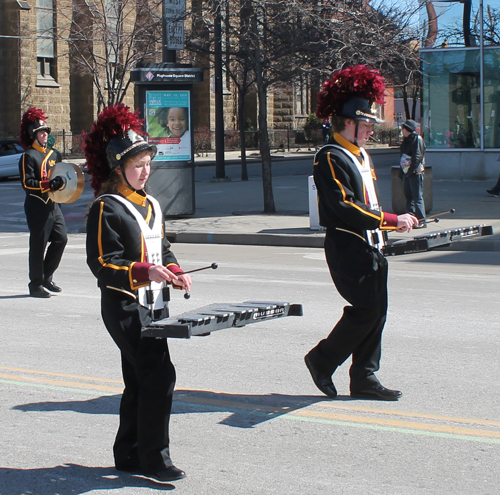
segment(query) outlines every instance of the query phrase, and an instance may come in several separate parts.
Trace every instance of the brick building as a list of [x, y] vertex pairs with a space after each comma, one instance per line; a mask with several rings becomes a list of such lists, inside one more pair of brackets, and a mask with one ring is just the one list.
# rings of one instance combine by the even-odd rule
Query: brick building
[[[13, 0], [3, 0], [0, 4], [0, 62], [0, 79], [2, 83], [2, 91], [0, 91], [0, 136], [12, 137], [17, 135], [20, 119], [24, 110], [31, 106], [36, 106], [44, 109], [54, 130], [65, 130], [69, 132], [71, 128], [71, 91], [68, 50], [54, 39], [47, 43], [37, 37], [37, 9], [32, 0], [30, 4]], [[42, 11], [45, 2], [38, 0]]]
[[[73, 7], [84, 2], [77, 0], [3, 0], [0, 4], [0, 79], [2, 83], [0, 94], [0, 137], [16, 137], [23, 112], [31, 106], [43, 109], [58, 141], [64, 136], [64, 143], [57, 141], [57, 147], [68, 153], [79, 144], [79, 136], [82, 130], [89, 130], [97, 111], [96, 93], [91, 76], [77, 72], [71, 64], [72, 56], [72, 48], [63, 38], [50, 33], [57, 33], [61, 25], [70, 26]], [[126, 101], [129, 105], [134, 101], [131, 91]], [[76, 136], [75, 142], [71, 139], [72, 134]]]
[[[89, 4], [83, 0], [0, 0], [0, 79], [2, 86], [0, 93], [0, 138], [17, 136], [21, 115], [30, 106], [44, 109], [56, 139], [56, 147], [66, 154], [79, 151], [81, 131], [89, 129], [102, 105], [99, 100], [94, 78], [75, 66], [74, 52], [79, 46], [67, 42], [76, 21], [91, 30], [91, 17], [85, 10]], [[314, 113], [316, 93], [319, 85], [305, 77], [294, 84], [270, 88], [268, 95], [268, 125], [270, 129], [301, 129], [308, 114]], [[211, 64], [195, 55], [179, 51], [179, 61], [186, 61], [204, 69], [204, 82], [193, 86], [193, 128], [213, 131], [215, 127], [215, 100], [213, 90], [213, 68]], [[237, 130], [237, 94], [231, 86], [231, 81], [225, 81], [224, 119], [226, 131]], [[251, 128], [257, 128], [257, 95], [251, 91], [245, 102], [245, 120]], [[134, 108], [134, 86], [130, 84], [123, 102]], [[158, 43], [157, 50], [146, 57], [145, 62], [161, 62], [161, 47]], [[385, 117], [392, 121], [392, 110], [387, 109]], [[93, 45], [92, 50], [99, 52], [104, 47]], [[101, 80], [102, 88], [107, 85]], [[110, 6], [114, 0], [107, 0]]]

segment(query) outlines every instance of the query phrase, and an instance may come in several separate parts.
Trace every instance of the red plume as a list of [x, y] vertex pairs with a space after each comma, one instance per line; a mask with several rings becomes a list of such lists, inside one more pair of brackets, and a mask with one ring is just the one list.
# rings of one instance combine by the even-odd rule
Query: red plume
[[92, 177], [91, 185], [97, 195], [99, 191], [102, 183], [108, 178], [110, 168], [107, 161], [106, 152], [108, 142], [113, 138], [117, 136], [124, 136], [130, 129], [139, 134], [145, 134], [142, 130], [143, 121], [138, 117], [139, 111], [131, 112], [129, 107], [122, 103], [118, 105], [112, 105], [103, 109], [94, 122], [89, 133], [82, 132], [83, 141], [82, 146], [87, 162], [87, 168], [89, 173]]
[[43, 111], [34, 107], [32, 107], [24, 113], [21, 121], [20, 128], [19, 138], [21, 146], [25, 149], [29, 148], [32, 144], [33, 140], [29, 132], [29, 128], [32, 123], [39, 121], [45, 121], [46, 117]]
[[365, 65], [358, 65], [335, 71], [331, 79], [326, 80], [323, 84], [323, 89], [318, 94], [318, 101], [316, 115], [322, 119], [327, 118], [331, 115], [341, 115], [343, 106], [351, 97], [357, 97], [369, 101], [370, 105], [374, 103], [383, 104], [385, 87], [384, 80], [377, 70]]

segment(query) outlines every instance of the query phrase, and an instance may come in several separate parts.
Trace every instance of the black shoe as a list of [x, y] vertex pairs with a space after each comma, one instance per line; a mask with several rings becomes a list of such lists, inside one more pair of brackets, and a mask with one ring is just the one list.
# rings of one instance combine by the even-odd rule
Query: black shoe
[[174, 466], [170, 466], [170, 467], [159, 470], [152, 473], [143, 473], [143, 476], [156, 481], [163, 482], [169, 482], [182, 479], [186, 477], [185, 472], [179, 469]]
[[357, 391], [351, 390], [350, 394], [352, 398], [367, 399], [383, 400], [390, 401], [395, 401], [402, 397], [402, 392], [395, 390], [391, 390], [384, 387], [380, 384], [376, 384], [366, 389]]
[[51, 296], [52, 295], [43, 288], [44, 287], [40, 287], [35, 289], [30, 290], [30, 297], [43, 298], [50, 298]]
[[62, 289], [51, 281], [50, 282], [46, 281], [43, 285], [45, 288], [52, 292], [61, 292], [62, 290]]
[[499, 197], [499, 193], [492, 189], [489, 189], [485, 191], [487, 192], [487, 193], [495, 197]]
[[320, 372], [314, 365], [308, 353], [304, 359], [306, 365], [310, 372], [312, 378], [315, 384], [319, 390], [329, 397], [333, 399], [337, 397], [337, 392], [335, 387], [331, 379], [331, 376], [326, 375]]

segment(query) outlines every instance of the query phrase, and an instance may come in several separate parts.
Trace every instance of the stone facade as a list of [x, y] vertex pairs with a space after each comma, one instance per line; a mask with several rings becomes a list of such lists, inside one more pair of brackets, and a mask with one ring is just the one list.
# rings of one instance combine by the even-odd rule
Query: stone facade
[[11, 137], [16, 134], [19, 126], [20, 118], [21, 96], [20, 89], [21, 67], [20, 69], [21, 40], [17, 39], [20, 32], [21, 15], [22, 13], [14, 0], [4, 0], [0, 5], [0, 35], [5, 36], [12, 36], [12, 38], [4, 37], [0, 37], [0, 79], [1, 83], [0, 100], [0, 137]]
[[36, 29], [36, 9], [32, 7], [31, 10], [20, 10], [15, 0], [4, 0], [2, 6], [4, 11], [2, 31], [18, 37], [20, 39], [2, 39], [0, 43], [2, 47], [0, 51], [0, 65], [4, 67], [6, 74], [1, 76], [5, 86], [0, 97], [4, 100], [0, 106], [0, 131], [2, 135], [9, 136], [17, 135], [20, 119], [24, 111], [31, 106], [35, 106], [44, 110], [53, 129], [70, 131], [70, 105], [69, 60], [66, 49], [61, 42], [56, 42], [57, 64], [57, 75], [55, 79], [49, 82], [37, 77], [37, 56]]
[[[79, 152], [79, 139], [82, 130], [88, 131], [98, 111], [96, 93], [91, 76], [76, 72], [70, 64], [71, 56], [71, 48], [65, 40], [55, 38], [55, 60], [53, 77], [40, 77], [37, 65], [37, 16], [35, 0], [29, 0], [30, 10], [21, 10], [16, 0], [3, 0], [0, 4], [0, 34], [7, 34], [13, 38], [0, 38], [0, 75], [3, 86], [0, 95], [0, 137], [17, 138], [21, 115], [30, 107], [43, 108], [56, 140], [56, 147], [65, 153]], [[79, 0], [56, 0], [55, 26], [70, 25], [72, 8]], [[133, 86], [128, 91], [124, 103], [133, 106]]]
[[[53, 79], [40, 77], [37, 67], [37, 18], [36, 0], [28, 0], [31, 10], [21, 10], [16, 0], [0, 0], [0, 36], [0, 68], [0, 79], [2, 86], [0, 93], [0, 137], [16, 138], [22, 113], [31, 106], [42, 108], [57, 140], [56, 147], [65, 153], [79, 152], [80, 136], [83, 130], [88, 131], [99, 110], [97, 95], [92, 76], [83, 73], [75, 67], [72, 47], [61, 38], [56, 41], [55, 73]], [[270, 88], [268, 92], [268, 129], [302, 129], [308, 114], [315, 112], [316, 94], [319, 87], [318, 81], [299, 81], [293, 84]], [[207, 60], [199, 60], [194, 55], [179, 51], [179, 61], [189, 61], [195, 66], [205, 68], [204, 81], [193, 86], [192, 100], [193, 116], [193, 128], [213, 132], [215, 125], [215, 99], [213, 89], [213, 69]], [[54, 0], [56, 13], [55, 24], [59, 30], [68, 29], [75, 15], [81, 15], [87, 4], [82, 0]], [[224, 118], [226, 131], [238, 130], [237, 113], [238, 95], [230, 81], [225, 81]], [[250, 91], [245, 99], [245, 126], [255, 129], [257, 125], [258, 102], [256, 92]], [[124, 101], [128, 106], [134, 107], [134, 87], [130, 84]], [[386, 121], [392, 121], [393, 107], [387, 106], [385, 115]], [[162, 55], [159, 49], [152, 62], [160, 62]], [[93, 50], [99, 51], [99, 47], [94, 45]]]

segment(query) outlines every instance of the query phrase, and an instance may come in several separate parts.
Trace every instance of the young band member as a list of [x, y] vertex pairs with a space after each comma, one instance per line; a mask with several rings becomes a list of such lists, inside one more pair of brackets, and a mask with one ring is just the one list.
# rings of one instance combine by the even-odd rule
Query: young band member
[[48, 178], [50, 169], [61, 160], [59, 153], [48, 148], [47, 144], [51, 129], [45, 122], [46, 118], [44, 113], [41, 109], [31, 108], [23, 114], [20, 129], [20, 143], [26, 150], [19, 161], [19, 168], [22, 186], [26, 193], [26, 197], [24, 206], [28, 227], [30, 231], [29, 252], [29, 288], [30, 296], [40, 298], [50, 298], [50, 293], [46, 291], [61, 292], [61, 288], [53, 282], [52, 277], [60, 262], [67, 242], [67, 235], [65, 222], [60, 207], [49, 197], [48, 192], [60, 189], [63, 184], [62, 177]]
[[385, 400], [397, 400], [403, 393], [383, 387], [375, 375], [379, 368], [381, 355], [381, 339], [387, 311], [387, 262], [379, 249], [384, 244], [383, 231], [410, 231], [419, 221], [411, 214], [397, 215], [383, 212], [379, 205], [374, 182], [375, 176], [370, 158], [363, 148], [373, 133], [373, 124], [379, 122], [371, 107], [374, 102], [383, 103], [384, 83], [378, 72], [366, 66], [355, 66], [334, 72], [332, 78], [326, 81], [319, 95], [317, 114], [319, 118], [331, 118], [334, 134], [328, 143], [316, 154], [314, 166], [314, 178], [318, 193], [320, 225], [326, 227], [325, 252], [331, 276], [340, 294], [350, 304], [344, 308], [343, 315], [328, 337], [318, 343], [305, 357], [305, 362], [317, 387], [330, 398], [336, 398], [337, 392], [332, 380], [332, 375], [338, 367], [351, 356], [350, 379], [350, 392], [352, 397]]
[[95, 276], [101, 291], [101, 313], [105, 326], [121, 352], [122, 370], [125, 386], [120, 405], [120, 423], [114, 446], [115, 467], [119, 470], [141, 473], [161, 482], [168, 482], [186, 477], [185, 473], [172, 464], [169, 447], [169, 423], [175, 379], [175, 370], [170, 358], [166, 339], [141, 338], [141, 328], [155, 320], [168, 317], [168, 289], [164, 284], [169, 283], [189, 290], [191, 286], [190, 276], [182, 272], [164, 234], [164, 220], [159, 203], [144, 191], [157, 148], [149, 144], [141, 134], [141, 121], [124, 104], [103, 109], [84, 140], [84, 150], [96, 197], [90, 209], [87, 225], [87, 263]]

